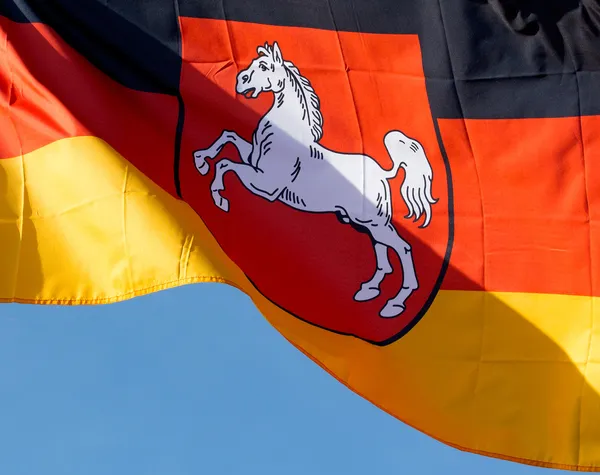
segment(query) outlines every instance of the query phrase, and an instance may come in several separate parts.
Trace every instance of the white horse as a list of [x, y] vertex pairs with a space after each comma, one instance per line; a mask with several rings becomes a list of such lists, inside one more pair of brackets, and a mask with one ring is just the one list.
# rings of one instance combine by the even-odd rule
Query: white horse
[[379, 296], [381, 281], [393, 270], [388, 259], [388, 248], [393, 249], [399, 257], [403, 272], [403, 284], [396, 296], [389, 300], [380, 312], [380, 317], [395, 317], [403, 312], [407, 298], [419, 287], [410, 246], [397, 232], [392, 222], [392, 205], [389, 181], [396, 176], [400, 168], [404, 169], [404, 181], [401, 187], [401, 193], [409, 212], [406, 218], [414, 217], [415, 222], [424, 215], [423, 228], [431, 221], [431, 205], [436, 203], [431, 191], [433, 172], [421, 144], [396, 130], [385, 134], [384, 143], [393, 162], [391, 170], [383, 170], [374, 159], [363, 154], [343, 154], [328, 149], [319, 144], [322, 134], [323, 119], [319, 108], [320, 102], [310, 83], [291, 62], [284, 60], [277, 42], [271, 46], [267, 44], [257, 48], [258, 57], [237, 76], [236, 92], [248, 98], [255, 98], [263, 92], [272, 92], [275, 100], [268, 112], [261, 118], [250, 143], [234, 132], [225, 130], [210, 148], [194, 151], [195, 167], [204, 176], [209, 170], [207, 159], [214, 159], [226, 144], [230, 143], [237, 147], [242, 163], [223, 158], [216, 163], [216, 171], [211, 187], [212, 196], [216, 206], [227, 212], [229, 208], [228, 200], [220, 194], [224, 189], [223, 177], [228, 172], [233, 172], [250, 192], [272, 202], [277, 200], [301, 211], [319, 213], [329, 212], [336, 213], [342, 222], [363, 228], [372, 238], [377, 264], [375, 272], [371, 279], [361, 285], [354, 297], [355, 301], [368, 301]]

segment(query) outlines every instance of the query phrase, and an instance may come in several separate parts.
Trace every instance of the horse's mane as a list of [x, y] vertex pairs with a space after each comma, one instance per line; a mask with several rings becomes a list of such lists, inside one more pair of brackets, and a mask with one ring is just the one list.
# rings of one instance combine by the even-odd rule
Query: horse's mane
[[[317, 143], [322, 138], [323, 132], [323, 117], [320, 108], [320, 101], [309, 80], [302, 75], [297, 67], [290, 61], [283, 61], [284, 67], [291, 77], [293, 85], [302, 108], [304, 112], [302, 120], [306, 119], [310, 127], [313, 138]], [[273, 47], [265, 43], [265, 47], [258, 47], [258, 52], [270, 56], [274, 59]]]
[[293, 79], [293, 83], [302, 107], [304, 111], [303, 119], [306, 118], [311, 128], [311, 132], [315, 141], [319, 141], [322, 137], [323, 133], [323, 117], [320, 111], [320, 101], [309, 80], [302, 75], [297, 67], [291, 61], [284, 61], [284, 66]]

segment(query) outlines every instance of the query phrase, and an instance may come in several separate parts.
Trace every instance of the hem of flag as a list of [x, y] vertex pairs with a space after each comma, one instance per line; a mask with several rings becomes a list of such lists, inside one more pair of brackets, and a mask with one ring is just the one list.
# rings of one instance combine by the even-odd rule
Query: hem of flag
[[[0, 298], [0, 302], [5, 302], [44, 305], [87, 305], [115, 303], [150, 294], [161, 290], [165, 290], [185, 285], [203, 283], [220, 283], [234, 287], [250, 297], [254, 302], [254, 304], [258, 304], [242, 287], [231, 280], [215, 276], [197, 276], [188, 278], [178, 279], [109, 297], [89, 299], [83, 298], [61, 299], [49, 299], [45, 298], [35, 299], [13, 298]], [[511, 456], [499, 453], [479, 450], [465, 447], [448, 441], [434, 435], [408, 422], [397, 416], [393, 416], [406, 425], [441, 443], [464, 452], [537, 467], [584, 472], [600, 472], [600, 466], [593, 466], [573, 465], [541, 461]], [[368, 396], [348, 382], [339, 377], [333, 372], [318, 358], [279, 332], [288, 342], [339, 382], [361, 397], [388, 414], [393, 413], [389, 408], [375, 402]]]
[[359, 396], [368, 401], [379, 409], [391, 415], [404, 424], [441, 443], [464, 452], [527, 465], [553, 469], [584, 472], [600, 472], [600, 466], [589, 465], [589, 466], [564, 464], [549, 462], [511, 456], [499, 453], [479, 450], [465, 447], [448, 441], [434, 435], [404, 420], [400, 417], [393, 415], [393, 411], [381, 404], [376, 403], [372, 399], [362, 392], [330, 371], [324, 363], [283, 335], [285, 339], [303, 354], [311, 360], [339, 382], [350, 389]]
[[48, 298], [20, 298], [16, 297], [10, 298], [0, 298], [0, 303], [13, 303], [43, 305], [67, 305], [76, 306], [106, 304], [116, 303], [151, 294], [163, 290], [167, 290], [185, 285], [203, 283], [220, 283], [232, 286], [243, 292], [242, 288], [230, 280], [215, 276], [196, 276], [186, 278], [178, 279], [150, 286], [116, 295], [111, 297], [54, 299]]

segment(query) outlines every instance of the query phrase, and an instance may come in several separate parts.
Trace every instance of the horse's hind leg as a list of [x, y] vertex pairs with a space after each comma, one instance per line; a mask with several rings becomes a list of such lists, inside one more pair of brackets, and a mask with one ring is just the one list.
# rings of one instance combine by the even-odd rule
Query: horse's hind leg
[[237, 149], [243, 162], [248, 164], [252, 150], [252, 145], [239, 136], [237, 133], [230, 131], [223, 131], [220, 137], [207, 149], [196, 150], [194, 153], [194, 159], [196, 168], [202, 175], [206, 175], [210, 169], [207, 160], [216, 158], [215, 157], [220, 153], [224, 146], [231, 142]]
[[362, 284], [360, 290], [354, 295], [354, 300], [361, 302], [371, 300], [377, 297], [380, 293], [380, 285], [387, 274], [392, 273], [392, 268], [389, 262], [388, 255], [388, 249], [386, 245], [379, 243], [375, 243], [374, 248], [376, 256], [376, 269], [372, 278], [368, 281]]
[[398, 256], [401, 262], [403, 274], [403, 282], [402, 287], [396, 296], [389, 300], [380, 312], [381, 317], [389, 318], [398, 316], [405, 310], [405, 303], [408, 298], [418, 287], [418, 282], [412, 257], [411, 246], [403, 239], [398, 234], [394, 226], [390, 224], [384, 227], [371, 229], [374, 239], [394, 249]]

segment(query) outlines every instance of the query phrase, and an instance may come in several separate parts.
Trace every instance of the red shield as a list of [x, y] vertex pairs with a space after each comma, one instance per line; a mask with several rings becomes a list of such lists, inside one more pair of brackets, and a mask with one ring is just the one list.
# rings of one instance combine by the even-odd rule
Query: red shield
[[[441, 283], [450, 252], [452, 205], [448, 164], [441, 152], [429, 106], [418, 38], [414, 35], [384, 35], [351, 33], [195, 19], [182, 19], [184, 66], [182, 72], [181, 87], [185, 110], [180, 169], [182, 196], [198, 213], [226, 253], [265, 297], [297, 318], [334, 332], [355, 336], [375, 344], [388, 344], [406, 333], [423, 315], [432, 301]], [[310, 82], [319, 98], [323, 124], [322, 147], [344, 154], [367, 154], [386, 170], [394, 166], [383, 139], [389, 131], [399, 130], [421, 143], [432, 172], [432, 193], [437, 202], [433, 204], [429, 226], [421, 228], [423, 217], [417, 222], [404, 218], [411, 211], [400, 191], [406, 175], [403, 168], [389, 182], [391, 194], [392, 224], [400, 237], [410, 245], [418, 286], [406, 300], [404, 311], [392, 318], [382, 318], [381, 312], [387, 302], [398, 294], [407, 283], [398, 253], [390, 248], [387, 253], [392, 270], [382, 281], [377, 298], [359, 302], [354, 298], [362, 283], [372, 278], [378, 266], [372, 236], [359, 226], [345, 223], [342, 216], [333, 212], [305, 212], [279, 200], [271, 201], [253, 192], [233, 172], [224, 175], [222, 196], [230, 203], [227, 212], [216, 206], [211, 188], [218, 162], [225, 158], [241, 163], [239, 150], [230, 143], [224, 146], [213, 160], [208, 161], [210, 168], [205, 175], [197, 172], [193, 151], [209, 148], [225, 131], [232, 131], [250, 144], [260, 119], [273, 107], [274, 93], [264, 91], [254, 100], [236, 92], [236, 76], [257, 58], [257, 46], [278, 43], [285, 60], [291, 62]]]

